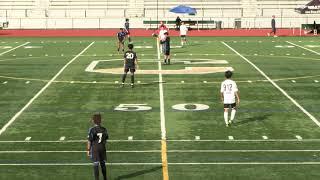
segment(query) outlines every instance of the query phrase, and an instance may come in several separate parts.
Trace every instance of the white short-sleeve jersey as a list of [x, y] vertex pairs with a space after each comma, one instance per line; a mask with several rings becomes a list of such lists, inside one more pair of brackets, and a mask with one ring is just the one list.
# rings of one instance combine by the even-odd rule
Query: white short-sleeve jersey
[[237, 86], [235, 82], [235, 81], [228, 79], [227, 79], [221, 83], [221, 88], [220, 92], [223, 93], [224, 100], [224, 104], [231, 104], [235, 103], [235, 94], [238, 90]]
[[159, 38], [162, 42], [163, 41], [166, 39], [166, 35], [164, 33], [168, 31], [166, 30], [160, 30], [159, 33]]
[[187, 35], [188, 27], [187, 29], [186, 25], [180, 25], [180, 35]]

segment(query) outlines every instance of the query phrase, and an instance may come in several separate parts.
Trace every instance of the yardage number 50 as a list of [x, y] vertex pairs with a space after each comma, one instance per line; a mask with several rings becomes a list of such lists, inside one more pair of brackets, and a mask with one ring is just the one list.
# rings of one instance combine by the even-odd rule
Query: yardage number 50
[[[172, 109], [180, 111], [201, 111], [209, 109], [209, 106], [204, 104], [189, 103], [186, 103], [182, 104], [177, 104], [172, 106]], [[134, 112], [141, 111], [147, 111], [152, 109], [152, 107], [147, 104], [120, 104], [119, 106], [115, 107], [115, 109], [113, 110], [120, 111]]]

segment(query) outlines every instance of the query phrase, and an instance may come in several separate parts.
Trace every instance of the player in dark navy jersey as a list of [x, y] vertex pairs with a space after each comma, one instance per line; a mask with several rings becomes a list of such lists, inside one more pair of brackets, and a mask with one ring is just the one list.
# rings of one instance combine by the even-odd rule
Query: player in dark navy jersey
[[129, 44], [128, 46], [129, 50], [124, 53], [124, 73], [122, 77], [122, 85], [121, 85], [123, 88], [125, 80], [128, 72], [130, 71], [131, 75], [131, 86], [133, 89], [134, 85], [134, 75], [135, 71], [138, 66], [137, 60], [137, 56], [136, 52], [133, 51], [133, 44]]
[[124, 29], [122, 28], [119, 29], [121, 30], [117, 33], [118, 45], [118, 52], [119, 52], [121, 47], [122, 51], [123, 53], [124, 51], [124, 44], [126, 37], [127, 34], [126, 33]]
[[130, 25], [128, 17], [127, 19], [126, 17], [124, 26], [126, 33], [126, 34], [128, 38], [129, 44], [131, 42], [130, 31]]
[[165, 40], [161, 43], [163, 43], [163, 48], [164, 60], [164, 64], [169, 64], [170, 66], [170, 48], [171, 50], [170, 45], [170, 38], [168, 32], [165, 32], [164, 34], [165, 36]]
[[92, 120], [94, 124], [94, 126], [89, 129], [88, 135], [87, 150], [87, 154], [91, 159], [93, 162], [95, 180], [99, 180], [99, 163], [100, 165], [104, 180], [108, 179], [107, 178], [106, 173], [106, 166], [105, 164], [107, 159], [106, 154], [106, 142], [108, 138], [108, 136], [107, 129], [101, 126], [101, 114], [94, 114], [92, 118]]

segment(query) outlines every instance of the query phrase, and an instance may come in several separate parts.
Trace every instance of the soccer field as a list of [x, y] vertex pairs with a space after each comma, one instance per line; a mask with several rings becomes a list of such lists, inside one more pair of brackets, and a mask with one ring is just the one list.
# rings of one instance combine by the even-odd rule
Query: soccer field
[[[158, 53], [155, 38], [133, 38], [139, 60], [139, 68], [136, 75], [136, 86], [132, 89], [128, 83], [124, 88], [120, 88], [123, 59], [123, 55], [117, 53], [115, 38], [0, 38], [0, 179], [7, 180], [48, 180], [93, 179], [93, 171], [90, 161], [86, 156], [86, 140], [92, 114], [100, 111], [103, 116], [103, 124], [108, 130], [110, 139], [107, 145], [108, 164], [107, 169], [109, 179], [184, 180], [236, 179], [241, 180], [320, 179], [320, 153], [320, 39], [304, 37], [284, 37], [280, 38], [262, 37], [197, 37], [189, 38], [189, 44], [181, 48], [179, 38], [173, 36], [171, 44], [172, 65], [162, 65], [158, 60]], [[241, 103], [237, 112], [234, 125], [226, 128], [223, 117], [223, 106], [220, 101], [220, 84], [224, 79], [224, 71], [231, 67], [234, 71], [233, 79], [237, 82], [240, 93]]]

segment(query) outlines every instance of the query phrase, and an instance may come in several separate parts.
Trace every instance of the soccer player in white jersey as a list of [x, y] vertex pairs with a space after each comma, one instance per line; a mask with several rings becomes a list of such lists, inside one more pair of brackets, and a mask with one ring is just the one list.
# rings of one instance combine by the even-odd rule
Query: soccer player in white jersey
[[180, 32], [181, 42], [181, 46], [182, 46], [187, 43], [186, 37], [187, 35], [188, 29], [186, 25], [185, 25], [183, 21], [180, 26]]
[[[235, 117], [236, 111], [236, 106], [240, 104], [240, 99], [237, 86], [235, 82], [236, 81], [231, 80], [232, 74], [232, 72], [228, 70], [228, 71], [225, 72], [226, 81], [225, 79], [221, 84], [221, 91], [220, 89], [221, 95], [221, 100], [224, 105], [224, 119], [227, 127], [232, 123]], [[231, 116], [229, 121], [228, 116], [229, 118], [228, 114], [230, 108], [231, 110]], [[237, 103], [236, 101], [237, 98]]]

